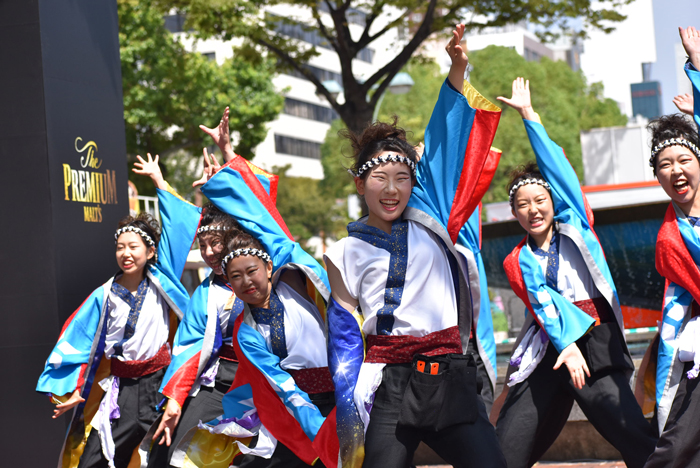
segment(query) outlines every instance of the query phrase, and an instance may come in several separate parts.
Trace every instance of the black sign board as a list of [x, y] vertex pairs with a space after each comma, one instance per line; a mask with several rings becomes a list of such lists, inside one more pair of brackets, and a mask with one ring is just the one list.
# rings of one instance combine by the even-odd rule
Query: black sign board
[[0, 375], [4, 376], [0, 392], [0, 423], [6, 429], [0, 442], [4, 466], [53, 466], [57, 461], [68, 417], [52, 421], [49, 400], [34, 392], [36, 381], [66, 319], [89, 294], [116, 271], [113, 235], [118, 220], [128, 213], [127, 175], [116, 0], [1, 0], [0, 5], [0, 159], [2, 178], [0, 185], [0, 300]]

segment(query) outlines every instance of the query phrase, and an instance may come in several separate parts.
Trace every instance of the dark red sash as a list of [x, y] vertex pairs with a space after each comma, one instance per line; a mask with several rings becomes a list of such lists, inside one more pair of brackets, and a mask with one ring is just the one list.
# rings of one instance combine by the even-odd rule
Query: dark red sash
[[232, 345], [222, 345], [219, 350], [219, 357], [226, 360], [234, 362], [238, 362], [238, 358]]
[[414, 355], [419, 354], [430, 356], [449, 354], [462, 354], [462, 346], [458, 327], [454, 326], [422, 337], [381, 335], [368, 335], [367, 340], [367, 351], [365, 362], [394, 364], [412, 362]]
[[116, 358], [111, 359], [111, 374], [117, 377], [135, 379], [153, 373], [169, 365], [171, 360], [170, 349], [166, 342], [152, 358], [142, 361], [122, 361]]
[[334, 386], [331, 374], [328, 367], [323, 367], [321, 368], [312, 368], [296, 370], [288, 370], [288, 371], [295, 381], [296, 384], [300, 389], [308, 394], [314, 394], [330, 392], [334, 392]]
[[597, 297], [597, 298], [573, 302], [574, 305], [596, 320], [596, 325], [614, 321], [614, 315], [610, 306], [606, 299], [603, 297]]

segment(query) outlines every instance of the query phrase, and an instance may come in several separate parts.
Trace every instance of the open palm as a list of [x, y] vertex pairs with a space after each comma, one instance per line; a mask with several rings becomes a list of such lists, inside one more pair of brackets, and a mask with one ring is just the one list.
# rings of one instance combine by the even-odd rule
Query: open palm
[[700, 31], [690, 25], [688, 28], [684, 28], [680, 27], [679, 30], [683, 46], [694, 67], [700, 69]]

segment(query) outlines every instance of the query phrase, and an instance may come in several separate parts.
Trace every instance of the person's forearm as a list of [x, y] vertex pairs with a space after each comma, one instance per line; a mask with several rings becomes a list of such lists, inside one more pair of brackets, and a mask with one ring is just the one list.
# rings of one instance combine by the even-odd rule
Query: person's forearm
[[159, 175], [157, 176], [152, 176], [151, 178], [153, 182], [157, 189], [166, 190], [168, 189], [168, 185], [167, 183], [162, 176], [163, 175]]
[[453, 63], [451, 67], [448, 75], [448, 79], [454, 88], [461, 92], [463, 88], [464, 75], [466, 68], [466, 63], [464, 66], [457, 64]]
[[536, 123], [541, 123], [541, 120], [539, 116], [530, 105], [527, 107], [523, 108], [519, 111], [521, 116], [524, 120], [528, 120], [538, 122]]

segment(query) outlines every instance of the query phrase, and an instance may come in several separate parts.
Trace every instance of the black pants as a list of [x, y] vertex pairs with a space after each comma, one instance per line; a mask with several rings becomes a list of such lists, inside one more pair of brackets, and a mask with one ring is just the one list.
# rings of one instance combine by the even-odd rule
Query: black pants
[[239, 364], [225, 359], [220, 359], [214, 387], [201, 387], [196, 397], [188, 397], [183, 406], [180, 421], [173, 432], [170, 446], [157, 444], [160, 441], [155, 441], [150, 452], [148, 463], [148, 468], [162, 468], [170, 466], [170, 460], [175, 449], [187, 432], [194, 427], [201, 421], [205, 423], [223, 415], [222, 399], [224, 395], [230, 388]]
[[[591, 372], [591, 377], [586, 379], [586, 384], [581, 390], [575, 389], [565, 364], [555, 371], [553, 367], [559, 355], [550, 343], [543, 359], [532, 374], [524, 381], [510, 388], [498, 418], [496, 431], [508, 463], [508, 468], [530, 467], [541, 457], [556, 439], [563, 428], [575, 400], [596, 430], [620, 452], [629, 468], [642, 467], [653, 450], [656, 440], [653, 428], [646, 420], [634, 397], [628, 381], [626, 369], [616, 368]], [[590, 349], [577, 342], [587, 363], [591, 368]]]
[[482, 388], [480, 394], [486, 409], [486, 414], [490, 415], [494, 400], [494, 390], [491, 385], [487, 370], [481, 357], [477, 352], [474, 355], [477, 366], [477, 378], [481, 378]]
[[[406, 389], [413, 371], [411, 364], [391, 364], [386, 366], [383, 372], [382, 382], [376, 393], [365, 438], [365, 456], [363, 468], [405, 468], [411, 466], [414, 453], [422, 440], [447, 462], [458, 468], [488, 468], [505, 467], [505, 461], [493, 427], [490, 423], [481, 396], [476, 395], [478, 413], [475, 423], [457, 424], [438, 431], [416, 429], [398, 424], [402, 403]], [[469, 347], [469, 352], [474, 352], [473, 341]]]
[[[276, 448], [270, 459], [266, 459], [261, 457], [247, 456], [240, 463], [239, 468], [301, 468], [309, 466], [297, 457], [290, 449], [280, 442], [278, 440]], [[310, 400], [317, 406], [324, 417], [332, 411], [335, 406], [335, 398], [333, 392], [318, 394], [309, 394]], [[324, 466], [319, 459], [314, 466], [316, 468], [323, 468]], [[255, 447], [252, 443], [250, 447]]]
[[[152, 424], [157, 418], [156, 406], [162, 400], [162, 396], [158, 391], [166, 369], [162, 369], [154, 373], [135, 379], [121, 378], [118, 400], [120, 411], [120, 418], [111, 421], [112, 436], [115, 444], [115, 452], [114, 463], [117, 468], [126, 468], [134, 451], [139, 445]], [[90, 433], [83, 454], [80, 459], [79, 468], [108, 468], [108, 462], [103, 455], [101, 444], [97, 430], [93, 429]]]
[[685, 366], [681, 380], [670, 411], [666, 426], [660, 437], [655, 450], [648, 460], [644, 468], [689, 468], [700, 467], [700, 400], [700, 378], [689, 380], [685, 374], [693, 367], [694, 362], [688, 362]]

